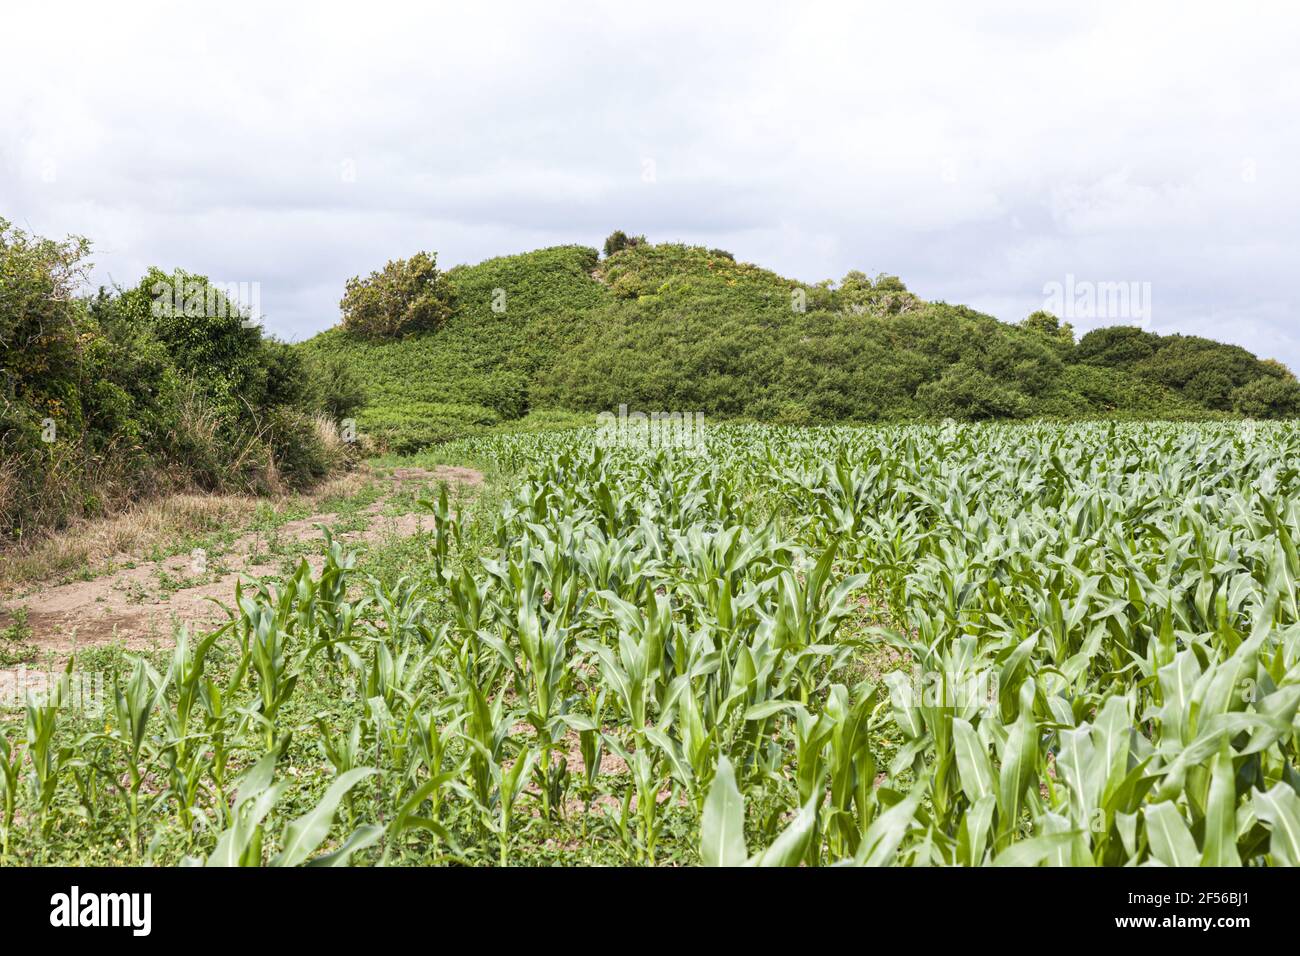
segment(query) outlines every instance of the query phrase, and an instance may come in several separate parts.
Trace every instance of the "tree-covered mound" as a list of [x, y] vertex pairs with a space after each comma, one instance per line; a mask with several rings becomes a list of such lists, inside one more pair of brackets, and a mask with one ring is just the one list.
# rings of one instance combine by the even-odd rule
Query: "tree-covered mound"
[[[360, 415], [360, 427], [395, 450], [408, 450], [523, 418], [546, 421], [561, 413], [595, 414], [620, 407], [792, 424], [951, 418], [964, 420], [1041, 417], [1193, 418], [1232, 415], [1279, 417], [1300, 414], [1300, 386], [1285, 367], [1236, 347], [1192, 336], [1161, 336], [1130, 325], [1097, 329], [1077, 339], [1069, 325], [1042, 311], [1012, 325], [960, 305], [923, 301], [894, 276], [851, 272], [840, 281], [807, 285], [736, 259], [727, 251], [675, 244], [654, 244], [619, 233], [607, 240], [603, 257], [594, 249], [567, 245], [437, 272], [424, 254], [348, 284], [343, 323], [304, 344], [308, 351], [341, 359], [366, 386], [368, 403]], [[389, 303], [390, 319], [375, 319], [376, 303]]]

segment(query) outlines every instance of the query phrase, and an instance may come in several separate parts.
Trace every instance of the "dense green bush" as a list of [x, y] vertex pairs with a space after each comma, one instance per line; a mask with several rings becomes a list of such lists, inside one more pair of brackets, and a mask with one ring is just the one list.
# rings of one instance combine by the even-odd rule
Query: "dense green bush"
[[620, 276], [614, 281], [611, 288], [616, 297], [624, 299], [635, 299], [648, 291], [642, 279], [631, 272]]
[[3, 369], [4, 401], [0, 416], [0, 539], [20, 536], [79, 516], [100, 513], [132, 498], [184, 487], [265, 492], [314, 480], [346, 457], [346, 451], [314, 417], [356, 408], [355, 378], [337, 369], [327, 373], [306, 352], [264, 337], [245, 315], [200, 275], [151, 269], [135, 287], [80, 295], [90, 245], [80, 238], [57, 242], [31, 237], [0, 219], [0, 365]]
[[1019, 324], [1020, 327], [1039, 336], [1064, 356], [1073, 353], [1075, 344], [1073, 327], [1069, 322], [1063, 323], [1052, 313], [1045, 310], [1039, 310], [1032, 313]]
[[[1291, 372], [1278, 363], [1260, 359], [1243, 348], [1195, 336], [1176, 335], [1162, 336], [1131, 326], [1118, 326], [1094, 330], [1081, 338], [1075, 353], [1076, 360], [1090, 365], [1121, 370], [1141, 379], [1171, 390], [1199, 408], [1224, 412], [1234, 410], [1240, 390], [1259, 380], [1294, 381]], [[1257, 386], [1260, 395], [1270, 392], [1280, 395], [1286, 390], [1266, 385]], [[1255, 401], [1246, 396], [1244, 401], [1250, 405]]]
[[313, 379], [316, 389], [314, 403], [331, 421], [340, 422], [355, 417], [366, 402], [366, 391], [351, 365], [340, 355], [315, 355], [304, 353], [314, 369]]
[[86, 324], [75, 294], [90, 265], [85, 261], [89, 246], [86, 240], [74, 236], [61, 243], [30, 236], [0, 218], [0, 350], [3, 358], [4, 436], [8, 451], [40, 440], [44, 419], [70, 419], [79, 427], [82, 416], [78, 393]]
[[1255, 418], [1280, 418], [1300, 416], [1300, 384], [1294, 380], [1274, 377], [1263, 377], [1254, 380], [1234, 390], [1232, 397], [1233, 410], [1240, 414]]
[[1119, 325], [1096, 329], [1085, 334], [1079, 342], [1076, 355], [1078, 361], [1088, 364], [1109, 367], [1130, 367], [1154, 355], [1160, 344], [1160, 336], [1131, 325]]
[[1023, 396], [973, 365], [963, 363], [950, 367], [937, 381], [925, 383], [918, 390], [918, 399], [934, 415], [965, 420], [1024, 417], [1029, 411], [1029, 404]]
[[298, 407], [281, 405], [268, 408], [263, 419], [266, 441], [279, 477], [292, 486], [301, 487], [327, 475], [339, 465], [340, 449], [332, 423], [328, 423], [329, 434], [323, 434], [320, 418]]
[[[120, 310], [123, 320], [150, 327], [178, 368], [202, 382], [205, 392], [221, 404], [234, 404], [241, 396], [254, 405], [261, 404], [266, 389], [276, 387], [264, 360], [268, 350], [257, 327], [245, 324], [246, 317], [238, 304], [231, 301], [205, 277], [177, 270], [170, 274], [153, 267], [136, 286], [120, 294]], [[184, 289], [184, 300], [175, 292]], [[274, 371], [283, 376], [283, 366]]]
[[344, 329], [366, 338], [393, 338], [416, 332], [433, 331], [440, 327], [451, 313], [453, 303], [446, 277], [436, 268], [436, 253], [419, 252], [407, 260], [391, 260], [382, 270], [374, 272], [366, 279], [355, 277], [348, 280], [344, 296], [340, 303]]
[[892, 315], [909, 312], [922, 307], [925, 303], [907, 290], [903, 282], [896, 276], [881, 274], [874, 281], [860, 271], [852, 269], [836, 287], [827, 287], [828, 297], [819, 303], [820, 307], [851, 312], [855, 314]]
[[511, 420], [523, 417], [528, 409], [529, 384], [527, 375], [519, 370], [502, 370], [492, 371], [479, 380], [470, 391], [477, 403], [492, 409], [503, 420]]

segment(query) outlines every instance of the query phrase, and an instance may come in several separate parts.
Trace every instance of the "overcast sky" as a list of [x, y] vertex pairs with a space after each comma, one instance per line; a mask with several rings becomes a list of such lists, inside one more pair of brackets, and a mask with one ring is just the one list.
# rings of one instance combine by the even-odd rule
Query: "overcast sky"
[[96, 280], [133, 283], [149, 264], [185, 268], [224, 282], [259, 282], [267, 329], [295, 340], [335, 324], [345, 279], [424, 248], [445, 266], [567, 242], [598, 246], [612, 229], [713, 246], [809, 283], [859, 270], [896, 273], [921, 297], [965, 303], [1011, 322], [1044, 305], [1049, 283], [1139, 283], [1131, 315], [1073, 319], [1078, 330], [1132, 318], [1159, 332], [1186, 331], [1241, 344], [1300, 370], [1300, 13], [1284, 4], [1092, 3], [1048, 13], [1042, 3], [716, 4], [705, 2], [367, 3], [274, 9], [272, 4], [154, 5], [7, 3], [0, 28], [0, 215], [40, 235], [84, 234], [95, 242]]

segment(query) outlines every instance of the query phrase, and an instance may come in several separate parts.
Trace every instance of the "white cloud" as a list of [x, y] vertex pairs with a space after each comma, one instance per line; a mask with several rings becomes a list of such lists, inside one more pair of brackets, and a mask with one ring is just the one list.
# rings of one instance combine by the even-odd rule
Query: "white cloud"
[[897, 272], [921, 295], [971, 304], [1013, 321], [1041, 305], [1043, 283], [1064, 278], [1152, 283], [1154, 329], [1215, 335], [1300, 367], [1300, 338], [1293, 330], [1300, 188], [1292, 168], [1299, 145], [1300, 70], [1290, 41], [1300, 16], [1284, 5], [1245, 5], [1104, 3], [1058, 12], [1018, 3], [843, 6], [679, 3], [502, 5], [314, 4], [288, 9], [236, 1], [199, 8], [19, 5], [5, 11], [5, 56], [0, 66], [0, 214], [42, 234], [84, 233], [96, 241], [97, 278], [131, 282], [147, 265], [182, 266], [220, 278], [261, 282], [269, 329], [297, 339], [334, 323], [345, 278], [424, 247], [448, 265], [565, 241], [597, 245], [613, 227], [730, 248], [741, 257], [810, 281], [853, 269]]

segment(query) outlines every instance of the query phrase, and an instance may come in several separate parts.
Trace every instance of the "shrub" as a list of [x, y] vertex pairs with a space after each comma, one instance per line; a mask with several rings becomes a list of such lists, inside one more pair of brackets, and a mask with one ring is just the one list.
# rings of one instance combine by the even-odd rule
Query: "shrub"
[[264, 478], [260, 468], [246, 468], [249, 457], [247, 448], [242, 448], [243, 454], [233, 454], [230, 445], [221, 436], [222, 418], [209, 398], [192, 380], [187, 380], [177, 388], [166, 410], [162, 439], [173, 461], [184, 462], [191, 481], [205, 490], [215, 490], [230, 482], [231, 476], [238, 476], [238, 483], [246, 488], [263, 484]]
[[294, 407], [280, 406], [270, 410], [266, 417], [265, 429], [266, 439], [280, 477], [292, 486], [303, 486], [327, 474], [339, 464], [340, 448], [329, 439], [330, 429], [320, 427], [317, 417]]
[[312, 357], [311, 362], [315, 387], [315, 405], [321, 413], [336, 423], [355, 416], [365, 403], [366, 393], [352, 367], [342, 355], [331, 355], [322, 357]]
[[242, 399], [258, 403], [249, 394], [266, 388], [265, 345], [260, 329], [246, 322], [250, 317], [205, 277], [177, 269], [171, 275], [152, 267], [138, 285], [122, 294], [119, 312], [125, 320], [151, 329], [179, 369], [197, 380], [220, 405], [234, 407]]
[[[0, 441], [4, 510], [0, 514], [0, 536], [22, 524], [54, 520], [86, 499], [81, 488], [67, 485], [62, 478], [76, 472], [85, 420], [80, 386], [85, 337], [90, 331], [85, 307], [75, 294], [89, 267], [87, 241], [75, 236], [59, 242], [31, 236], [0, 218]], [[120, 399], [113, 390], [105, 390], [100, 397], [110, 403]]]
[[647, 241], [644, 236], [629, 236], [621, 230], [616, 230], [604, 241], [604, 254], [607, 258], [625, 249], [635, 247], [643, 244]]
[[920, 299], [908, 291], [902, 281], [895, 276], [881, 274], [873, 281], [858, 269], [847, 273], [837, 289], [830, 290], [830, 305], [842, 311], [858, 315], [893, 315], [914, 311], [924, 304]]
[[75, 375], [78, 364], [78, 335], [84, 323], [84, 310], [74, 296], [90, 267], [88, 240], [73, 236], [61, 242], [30, 236], [0, 217], [0, 353], [10, 392], [44, 395], [59, 392]]
[[1069, 346], [1074, 344], [1074, 331], [1070, 322], [1062, 323], [1057, 316], [1047, 310], [1039, 310], [1032, 313], [1020, 323], [1020, 327], [1032, 333], [1044, 337], [1050, 342], [1056, 345]]
[[340, 303], [345, 330], [369, 338], [396, 338], [413, 332], [436, 330], [445, 322], [452, 309], [451, 289], [444, 275], [436, 267], [436, 254], [421, 252], [407, 260], [394, 260], [365, 280], [355, 277], [348, 280], [344, 297]]
[[1225, 371], [1210, 368], [1196, 373], [1182, 387], [1183, 394], [1192, 400], [1210, 409], [1227, 410], [1231, 407], [1234, 381]]
[[812, 420], [812, 414], [807, 407], [791, 402], [783, 402], [779, 407], [772, 421], [777, 424], [792, 426], [802, 426], [810, 424]]
[[105, 511], [143, 496], [188, 487], [258, 492], [280, 490], [285, 481], [298, 486], [321, 476], [335, 459], [326, 454], [310, 417], [319, 410], [357, 407], [355, 380], [337, 368], [321, 372], [304, 351], [262, 336], [239, 309], [201, 275], [152, 269], [133, 288], [105, 290], [84, 299], [78, 289], [87, 268], [88, 243], [75, 238], [60, 242], [31, 238], [0, 220], [0, 368], [4, 369], [0, 418], [0, 538], [15, 537]]
[[764, 397], [751, 402], [747, 410], [747, 417], [758, 422], [769, 423], [774, 421], [781, 412], [782, 404], [769, 397]]
[[1085, 334], [1079, 342], [1076, 356], [1077, 360], [1091, 364], [1113, 367], [1126, 367], [1154, 355], [1159, 344], [1159, 336], [1134, 326], [1122, 325], [1095, 329]]
[[1022, 417], [1029, 412], [1025, 398], [973, 366], [962, 364], [951, 368], [937, 381], [925, 384], [918, 389], [917, 397], [934, 415], [966, 420]]
[[613, 283], [612, 290], [615, 296], [624, 299], [635, 299], [646, 292], [645, 283], [636, 273], [628, 272], [620, 275]]
[[1254, 380], [1234, 390], [1232, 394], [1232, 405], [1234, 412], [1256, 418], [1279, 418], [1300, 416], [1300, 384], [1293, 379], [1263, 377]]
[[476, 403], [491, 409], [503, 420], [511, 420], [523, 417], [528, 409], [528, 377], [519, 371], [498, 370], [484, 377], [477, 386]]

